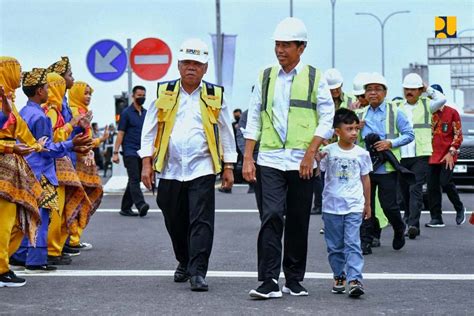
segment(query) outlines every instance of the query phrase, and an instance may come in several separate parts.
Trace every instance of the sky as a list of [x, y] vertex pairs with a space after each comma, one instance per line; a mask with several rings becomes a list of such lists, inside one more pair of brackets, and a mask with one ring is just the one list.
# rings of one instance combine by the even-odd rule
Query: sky
[[[95, 90], [91, 104], [95, 120], [102, 126], [114, 121], [114, 97], [127, 89], [127, 74], [112, 82], [103, 82], [96, 79], [89, 73], [86, 64], [86, 56], [92, 44], [104, 39], [112, 39], [126, 46], [127, 37], [132, 40], [132, 46], [143, 38], [154, 37], [164, 40], [175, 54], [184, 40], [191, 37], [202, 38], [210, 47], [209, 69], [204, 79], [211, 82], [215, 81], [214, 66], [210, 34], [216, 32], [215, 11], [215, 0], [0, 0], [0, 55], [15, 57], [19, 60], [24, 71], [37, 67], [46, 67], [66, 55], [70, 58], [75, 79], [90, 83]], [[384, 18], [393, 11], [410, 10], [409, 14], [394, 15], [385, 25], [385, 73], [389, 86], [388, 97], [401, 96], [402, 69], [413, 63], [427, 64], [427, 38], [434, 37], [434, 16], [457, 16], [457, 31], [474, 27], [474, 1], [470, 0], [336, 0], [335, 65], [344, 76], [344, 90], [352, 91], [352, 80], [358, 72], [381, 72], [381, 50], [380, 27], [377, 21], [369, 16], [357, 16], [354, 12], [369, 12]], [[221, 0], [222, 32], [237, 35], [233, 92], [228, 101], [232, 108], [248, 108], [251, 87], [256, 81], [259, 70], [277, 62], [274, 53], [272, 35], [278, 22], [289, 15], [289, 0]], [[301, 60], [323, 71], [331, 67], [331, 0], [293, 0], [293, 14], [304, 22], [308, 30], [308, 45]], [[429, 84], [437, 83], [443, 86], [449, 102], [453, 104], [453, 93], [450, 87], [449, 65], [429, 65]], [[156, 97], [156, 81], [145, 81], [133, 74], [133, 84], [144, 85], [147, 89], [147, 104]], [[174, 55], [172, 64], [167, 74], [160, 81], [178, 78], [177, 63]], [[18, 90], [16, 104], [19, 109], [26, 103], [26, 96]], [[457, 104], [463, 104], [462, 91], [456, 91]], [[474, 31], [463, 35], [474, 36]]]

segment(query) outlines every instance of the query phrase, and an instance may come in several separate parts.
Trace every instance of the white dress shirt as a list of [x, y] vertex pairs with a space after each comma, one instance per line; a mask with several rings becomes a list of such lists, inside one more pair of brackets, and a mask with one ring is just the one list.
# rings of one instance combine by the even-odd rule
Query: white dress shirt
[[[158, 174], [158, 178], [165, 179], [183, 181], [189, 181], [205, 175], [215, 174], [214, 168], [211, 155], [203, 127], [200, 104], [200, 95], [203, 83], [190, 95], [180, 86], [179, 104], [174, 125], [171, 133], [167, 152], [162, 172]], [[227, 163], [235, 163], [237, 160], [237, 155], [234, 134], [232, 124], [232, 114], [224, 98], [218, 121], [220, 140], [223, 150], [224, 161]], [[153, 100], [148, 109], [142, 129], [140, 157], [149, 157], [153, 155], [155, 138], [157, 133], [158, 124], [157, 117], [157, 109]]]
[[[426, 93], [431, 99], [429, 109], [430, 113], [433, 113], [440, 109], [446, 102], [446, 99], [444, 95], [438, 91], [430, 87], [428, 87]], [[416, 157], [416, 141], [414, 140], [407, 145], [400, 147], [401, 153], [401, 158], [411, 158]], [[413, 128], [413, 112], [419, 102], [413, 105], [409, 104], [405, 99], [404, 108], [404, 112], [406, 115], [411, 127]]]
[[[294, 76], [300, 72], [305, 65], [300, 62], [293, 70], [287, 73], [280, 67], [275, 84], [272, 109], [273, 113], [273, 124], [283, 143], [285, 143], [288, 129], [288, 118], [291, 86]], [[317, 102], [318, 124], [314, 132], [314, 136], [318, 136], [324, 139], [330, 139], [334, 133], [332, 127], [335, 107], [326, 81], [322, 75], [319, 82], [317, 94]], [[268, 150], [264, 152], [260, 151], [258, 155], [257, 164], [263, 166], [271, 167], [282, 171], [299, 170], [301, 162], [305, 154], [306, 150], [296, 149], [285, 149]], [[247, 125], [244, 134], [245, 139], [257, 140], [259, 134], [261, 129], [261, 83], [258, 77], [251, 99], [249, 108]], [[316, 169], [317, 165], [315, 160], [314, 166]]]

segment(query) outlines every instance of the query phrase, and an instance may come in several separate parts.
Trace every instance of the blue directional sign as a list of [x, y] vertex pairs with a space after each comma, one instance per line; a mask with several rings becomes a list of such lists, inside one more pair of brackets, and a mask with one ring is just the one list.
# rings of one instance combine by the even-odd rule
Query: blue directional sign
[[87, 65], [90, 72], [95, 78], [104, 81], [112, 81], [117, 79], [125, 72], [127, 65], [127, 55], [126, 51], [118, 42], [111, 40], [101, 40], [93, 45], [90, 49], [87, 55]]

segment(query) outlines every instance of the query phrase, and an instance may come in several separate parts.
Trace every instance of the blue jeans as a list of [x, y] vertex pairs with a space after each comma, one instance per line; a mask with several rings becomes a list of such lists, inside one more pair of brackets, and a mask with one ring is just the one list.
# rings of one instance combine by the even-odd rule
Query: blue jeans
[[360, 244], [360, 228], [362, 221], [362, 213], [350, 213], [346, 215], [339, 215], [323, 213], [323, 218], [325, 229], [325, 238], [327, 246], [328, 256], [329, 263], [336, 278], [345, 275], [348, 281], [358, 280], [362, 282], [362, 272], [364, 261]]

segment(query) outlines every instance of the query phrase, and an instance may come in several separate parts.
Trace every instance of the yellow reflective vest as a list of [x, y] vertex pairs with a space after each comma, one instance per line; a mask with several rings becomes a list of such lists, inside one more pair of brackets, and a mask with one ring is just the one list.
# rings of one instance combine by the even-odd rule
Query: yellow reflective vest
[[[180, 79], [173, 81], [158, 83], [157, 94], [157, 99], [154, 104], [157, 108], [158, 129], [154, 144], [153, 163], [154, 170], [158, 172], [162, 172], [164, 166], [164, 162], [168, 149], [169, 141], [174, 125], [179, 106], [180, 90]], [[211, 155], [215, 173], [221, 172], [222, 150], [219, 137], [218, 118], [222, 107], [223, 97], [223, 87], [203, 81], [202, 85], [199, 105], [205, 134]]]

